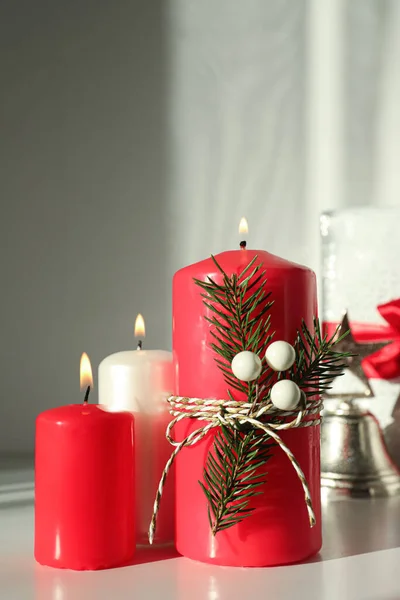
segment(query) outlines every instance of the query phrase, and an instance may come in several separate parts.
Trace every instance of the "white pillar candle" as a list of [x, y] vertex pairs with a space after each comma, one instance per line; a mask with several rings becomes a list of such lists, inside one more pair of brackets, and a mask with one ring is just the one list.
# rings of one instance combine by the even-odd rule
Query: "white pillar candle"
[[[99, 402], [113, 411], [127, 410], [132, 412], [135, 418], [136, 516], [137, 544], [148, 544], [147, 533], [151, 518], [156, 491], [165, 464], [171, 454], [172, 448], [167, 441], [165, 435], [167, 424], [171, 420], [166, 399], [172, 391], [172, 353], [161, 350], [139, 350], [125, 351], [113, 354], [104, 359], [99, 366]], [[159, 519], [155, 544], [166, 544], [174, 541], [174, 485], [173, 478], [168, 478], [159, 515]]]

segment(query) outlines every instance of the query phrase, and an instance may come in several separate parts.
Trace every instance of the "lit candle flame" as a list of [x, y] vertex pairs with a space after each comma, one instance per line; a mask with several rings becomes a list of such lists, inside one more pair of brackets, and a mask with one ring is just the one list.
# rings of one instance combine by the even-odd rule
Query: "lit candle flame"
[[86, 390], [87, 387], [93, 387], [93, 380], [91, 364], [88, 355], [84, 352], [81, 357], [80, 364], [80, 390]]
[[246, 218], [244, 217], [242, 217], [239, 224], [239, 233], [242, 234], [247, 234], [249, 229], [248, 228], [248, 223]]
[[140, 338], [144, 338], [145, 336], [145, 323], [142, 315], [139, 313], [136, 318], [134, 330], [134, 333], [135, 337]]

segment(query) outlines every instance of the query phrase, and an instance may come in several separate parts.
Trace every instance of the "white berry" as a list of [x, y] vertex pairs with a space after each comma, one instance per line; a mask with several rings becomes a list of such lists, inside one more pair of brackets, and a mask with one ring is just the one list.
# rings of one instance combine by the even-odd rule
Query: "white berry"
[[249, 351], [241, 351], [232, 360], [231, 366], [233, 374], [240, 380], [248, 382], [258, 378], [262, 369], [262, 362], [258, 355]]
[[275, 383], [271, 389], [270, 397], [271, 401], [276, 408], [287, 411], [292, 410], [298, 405], [301, 397], [301, 391], [297, 384], [290, 380], [281, 380]]
[[294, 363], [296, 356], [293, 346], [288, 343], [284, 341], [274, 341], [267, 349], [265, 355], [266, 360], [268, 365], [275, 371], [284, 371], [290, 368]]

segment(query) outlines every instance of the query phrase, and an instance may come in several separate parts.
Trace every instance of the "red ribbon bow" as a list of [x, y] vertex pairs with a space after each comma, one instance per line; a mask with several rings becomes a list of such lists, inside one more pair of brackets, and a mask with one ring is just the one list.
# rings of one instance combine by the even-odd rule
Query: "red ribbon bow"
[[[361, 362], [366, 376], [370, 379], [374, 378], [383, 379], [393, 379], [400, 378], [400, 299], [397, 299], [378, 306], [377, 310], [389, 325], [383, 325], [355, 322], [351, 322], [351, 332], [356, 342], [360, 343], [383, 342], [389, 342], [388, 345], [367, 357]], [[328, 331], [334, 331], [335, 324], [330, 323], [326, 323]]]

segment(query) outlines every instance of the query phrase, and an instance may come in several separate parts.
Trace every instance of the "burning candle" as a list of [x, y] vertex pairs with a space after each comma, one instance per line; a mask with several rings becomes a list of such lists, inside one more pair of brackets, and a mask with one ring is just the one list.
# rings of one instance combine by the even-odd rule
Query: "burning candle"
[[41, 564], [55, 567], [79, 570], [90, 570], [103, 569], [122, 565], [132, 558], [135, 550], [134, 493], [134, 419], [130, 413], [112, 413], [97, 405], [89, 404], [89, 393], [93, 384], [91, 366], [87, 355], [83, 354], [81, 360], [81, 389], [85, 390], [84, 403], [50, 409], [40, 414], [36, 421], [35, 468], [35, 558]]
[[[203, 481], [205, 462], [215, 436], [215, 430], [211, 430], [202, 440], [190, 447], [182, 449], [176, 460], [176, 545], [179, 553], [196, 560], [234, 566], [263, 566], [296, 562], [317, 552], [321, 546], [320, 495], [320, 475], [319, 456], [320, 438], [319, 425], [282, 431], [281, 437], [296, 457], [309, 484], [317, 520], [317, 525], [311, 529], [304, 499], [304, 493], [297, 476], [285, 454], [277, 448], [266, 466], [267, 480], [258, 490], [263, 493], [251, 499], [255, 511], [243, 521], [213, 536], [210, 530], [207, 498], [198, 482]], [[216, 361], [218, 357], [211, 346], [213, 327], [205, 317], [212, 317], [213, 313], [204, 304], [200, 288], [195, 284], [194, 279], [206, 282], [210, 276], [216, 284], [223, 285], [223, 278], [212, 259], [207, 259], [182, 269], [175, 274], [173, 282], [173, 346], [176, 378], [174, 394], [191, 398], [229, 399], [228, 386]], [[227, 275], [240, 274], [253, 258], [257, 256], [256, 264], [261, 264], [266, 273], [253, 289], [253, 293], [262, 286], [269, 292], [274, 303], [270, 311], [271, 319], [270, 331], [275, 332], [274, 340], [282, 340], [293, 344], [303, 319], [312, 331], [313, 317], [317, 315], [315, 274], [307, 268], [287, 261], [265, 251], [248, 249], [245, 240], [246, 223], [242, 221], [240, 250], [223, 252], [215, 258]], [[176, 425], [175, 439], [181, 441], [200, 426], [196, 420], [184, 419]], [[231, 390], [236, 400], [246, 400], [242, 393]]]
[[[137, 544], [148, 544], [148, 529], [151, 518], [155, 494], [162, 471], [170, 453], [170, 447], [165, 437], [166, 428], [170, 419], [166, 397], [172, 392], [172, 355], [168, 351], [143, 349], [143, 340], [145, 336], [145, 324], [142, 315], [138, 315], [135, 325], [135, 335], [138, 341], [136, 350], [119, 352], [109, 356], [102, 361], [99, 367], [99, 401], [111, 410], [131, 410], [135, 417], [136, 457], [136, 483], [137, 497], [136, 510]], [[155, 541], [158, 545], [171, 543], [174, 538], [174, 485], [173, 476], [167, 483], [163, 505], [160, 511], [159, 525]]]

